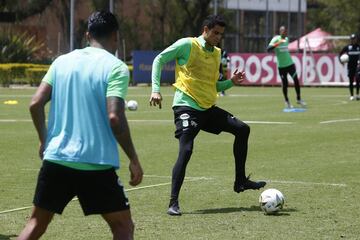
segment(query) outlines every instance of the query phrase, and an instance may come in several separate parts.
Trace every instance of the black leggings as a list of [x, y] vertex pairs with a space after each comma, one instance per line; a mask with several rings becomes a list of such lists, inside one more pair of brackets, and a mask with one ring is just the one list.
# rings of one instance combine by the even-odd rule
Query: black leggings
[[[177, 112], [175, 109], [175, 120], [177, 131], [183, 127], [182, 121], [179, 117], [182, 113], [186, 113], [190, 115], [190, 121], [196, 122], [196, 126], [191, 127], [184, 131], [177, 135], [179, 142], [179, 151], [177, 160], [172, 171], [172, 178], [171, 199], [174, 200], [178, 199], [179, 193], [185, 177], [186, 167], [191, 157], [194, 144], [194, 140], [200, 130], [216, 134], [218, 134], [223, 131], [233, 134], [235, 138], [233, 145], [233, 153], [235, 160], [235, 182], [240, 183], [246, 179], [245, 170], [245, 165], [247, 156], [248, 144], [248, 139], [250, 132], [250, 127], [245, 123], [232, 116], [231, 114], [217, 107], [214, 107], [204, 112], [194, 110]], [[185, 110], [191, 108], [180, 107]]]
[[297, 97], [297, 100], [301, 100], [300, 87], [299, 81], [297, 76], [296, 69], [294, 64], [290, 65], [290, 66], [282, 68], [278, 68], [279, 72], [282, 82], [282, 90], [285, 100], [285, 101], [289, 101], [288, 96], [288, 81], [287, 74], [291, 74], [290, 75], [293, 79], [296, 93]]
[[352, 97], [354, 94], [354, 88], [353, 83], [355, 78], [356, 84], [356, 94], [359, 95], [360, 83], [360, 73], [359, 75], [360, 70], [357, 72], [355, 68], [353, 69], [348, 69], [349, 84], [349, 88], [350, 94]]

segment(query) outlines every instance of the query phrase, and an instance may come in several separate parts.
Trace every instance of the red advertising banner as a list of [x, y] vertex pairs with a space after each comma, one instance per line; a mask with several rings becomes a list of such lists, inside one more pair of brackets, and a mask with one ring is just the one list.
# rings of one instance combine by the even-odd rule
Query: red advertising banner
[[[296, 67], [299, 80], [302, 85], [327, 86], [341, 86], [348, 85], [347, 66], [340, 63], [337, 54], [316, 54], [303, 56], [303, 54], [291, 54], [292, 58]], [[246, 78], [245, 85], [280, 85], [281, 81], [276, 64], [276, 56], [273, 54], [267, 54], [229, 53], [230, 61], [230, 68], [228, 72], [230, 78], [236, 67], [246, 72]], [[288, 75], [289, 82], [292, 83], [292, 79]]]

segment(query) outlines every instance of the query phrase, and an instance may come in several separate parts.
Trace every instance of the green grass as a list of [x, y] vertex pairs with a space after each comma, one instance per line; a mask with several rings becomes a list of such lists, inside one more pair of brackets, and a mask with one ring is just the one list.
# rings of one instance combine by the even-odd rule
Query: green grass
[[[234, 166], [231, 150], [233, 139], [231, 135], [224, 133], [217, 136], [202, 132], [197, 136], [193, 155], [187, 169], [187, 177], [206, 177], [200, 180], [190, 178], [183, 185], [180, 198], [183, 217], [170, 217], [166, 213], [170, 189], [170, 175], [178, 150], [178, 144], [173, 135], [174, 131], [173, 118], [171, 107], [173, 91], [172, 87], [162, 87], [164, 109], [150, 108], [148, 103], [150, 87], [135, 87], [129, 89], [128, 99], [136, 99], [140, 105], [138, 111], [127, 113], [134, 141], [146, 175], [141, 186], [154, 186], [143, 189], [132, 189], [127, 183], [129, 176], [127, 168], [128, 161], [124, 155], [122, 162], [123, 168], [118, 172], [127, 189], [136, 226], [135, 239], [187, 239], [348, 239], [359, 239], [360, 233], [359, 202], [360, 182], [360, 101], [349, 102], [347, 88], [303, 88], [303, 97], [308, 103], [308, 111], [300, 113], [283, 113], [283, 101], [280, 88], [254, 87], [238, 87], [227, 91], [228, 96], [218, 99], [218, 105], [245, 121], [250, 121], [251, 130], [247, 166], [247, 172], [252, 174], [252, 178], [269, 180], [267, 188], [278, 188], [286, 197], [285, 209], [276, 216], [267, 216], [262, 213], [258, 205], [259, 190], [235, 194], [232, 190]], [[37, 175], [41, 162], [37, 156], [37, 137], [28, 112], [27, 106], [35, 89], [0, 89], [0, 212], [31, 205]], [[99, 216], [84, 217], [77, 201], [72, 201], [61, 216], [56, 216], [42, 239], [111, 239], [107, 224]], [[0, 214], [0, 239], [14, 239], [23, 227], [31, 210], [27, 209]], [[287, 122], [292, 124], [261, 124], [254, 121], [275, 122]], [[18, 100], [18, 105], [4, 105], [5, 100]], [[326, 123], [322, 121], [352, 119], [353, 121]], [[294, 91], [291, 87], [289, 93], [294, 100]], [[12, 119], [21, 120], [16, 122], [4, 121]]]

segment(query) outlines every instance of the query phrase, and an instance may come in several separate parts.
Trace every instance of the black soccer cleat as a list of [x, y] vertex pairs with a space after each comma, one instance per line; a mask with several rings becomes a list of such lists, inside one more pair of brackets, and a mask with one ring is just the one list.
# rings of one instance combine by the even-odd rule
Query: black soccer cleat
[[239, 183], [235, 182], [234, 185], [234, 191], [238, 193], [242, 192], [246, 190], [252, 189], [253, 190], [257, 190], [264, 187], [266, 184], [266, 182], [264, 181], [251, 181], [249, 178], [250, 176], [245, 179], [244, 183]]
[[180, 216], [182, 215], [180, 209], [179, 204], [177, 200], [173, 201], [170, 201], [169, 207], [167, 213], [168, 215], [175, 216]]

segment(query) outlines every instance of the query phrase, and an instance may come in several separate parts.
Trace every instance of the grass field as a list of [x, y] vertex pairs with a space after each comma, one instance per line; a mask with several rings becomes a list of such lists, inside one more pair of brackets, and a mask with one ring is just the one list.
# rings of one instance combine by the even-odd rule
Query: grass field
[[[360, 101], [348, 102], [348, 88], [302, 88], [303, 96], [309, 105], [306, 112], [284, 113], [280, 87], [237, 87], [227, 91], [227, 96], [218, 99], [218, 105], [250, 124], [251, 129], [247, 167], [247, 173], [252, 173], [252, 179], [263, 179], [268, 181], [266, 188], [278, 188], [286, 197], [285, 209], [276, 216], [265, 216], [258, 206], [259, 191], [248, 191], [238, 194], [233, 192], [234, 165], [232, 155], [233, 136], [224, 133], [217, 136], [202, 132], [197, 137], [193, 155], [187, 169], [187, 177], [181, 192], [180, 203], [183, 213], [182, 217], [170, 217], [166, 213], [170, 189], [170, 175], [178, 150], [177, 140], [173, 137], [174, 127], [171, 107], [173, 91], [171, 87], [163, 87], [164, 106], [161, 110], [148, 107], [149, 87], [135, 87], [129, 89], [128, 99], [136, 99], [140, 105], [138, 111], [127, 113], [134, 141], [145, 172], [143, 183], [139, 187], [131, 188], [127, 183], [129, 177], [127, 167], [128, 161], [124, 155], [119, 175], [126, 185], [136, 226], [135, 239], [185, 239], [224, 239], [360, 239], [360, 197]], [[34, 89], [0, 89], [0, 240], [15, 239], [28, 218], [32, 199], [38, 171], [41, 162], [37, 157], [37, 138], [27, 107]], [[100, 216], [84, 217], [77, 201], [72, 201], [61, 216], [56, 216], [42, 239], [56, 240], [73, 239], [111, 239], [107, 225]], [[4, 105], [5, 100], [18, 100], [18, 105]], [[294, 91], [291, 87], [289, 93], [294, 103]]]

